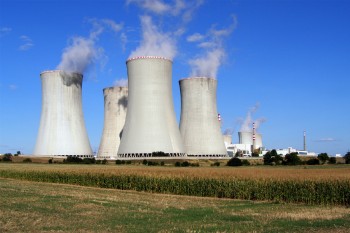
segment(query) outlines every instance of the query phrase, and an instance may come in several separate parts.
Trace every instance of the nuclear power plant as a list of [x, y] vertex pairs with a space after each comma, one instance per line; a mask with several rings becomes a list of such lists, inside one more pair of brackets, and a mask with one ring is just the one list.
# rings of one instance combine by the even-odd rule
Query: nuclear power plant
[[226, 157], [227, 154], [223, 138], [220, 127], [220, 123], [218, 117], [216, 102], [216, 98], [217, 80], [212, 78], [199, 77], [187, 78], [179, 81], [181, 94], [181, 109], [180, 130], [187, 156], [206, 157]]
[[104, 99], [104, 126], [101, 140], [97, 156], [99, 158], [116, 158], [118, 151], [126, 116], [128, 101], [128, 87], [115, 86], [103, 89]]
[[51, 71], [45, 71], [40, 74], [42, 85], [42, 109], [39, 130], [33, 155], [38, 156], [67, 157], [65, 156], [93, 157], [93, 153], [89, 141], [85, 126], [82, 108], [82, 85], [83, 75], [79, 73], [66, 72], [59, 70], [55, 70]]
[[185, 156], [185, 151], [175, 115], [172, 92], [172, 61], [165, 58], [148, 56], [146, 57], [138, 57], [127, 60], [126, 64], [127, 68], [129, 92], [128, 99], [128, 108], [122, 136], [118, 152], [118, 157], [126, 158], [151, 157], [153, 152], [163, 152], [166, 156], [173, 157], [181, 157]]

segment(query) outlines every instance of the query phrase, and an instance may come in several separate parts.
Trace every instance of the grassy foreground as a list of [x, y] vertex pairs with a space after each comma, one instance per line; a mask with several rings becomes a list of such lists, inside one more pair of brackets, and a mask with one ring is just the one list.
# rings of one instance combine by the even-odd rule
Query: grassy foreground
[[293, 204], [276, 204], [264, 202], [240, 201], [225, 199], [209, 198], [155, 194], [140, 192], [105, 189], [61, 184], [41, 183], [0, 178], [0, 191], [1, 195], [0, 208], [0, 232], [349, 232], [350, 226], [350, 209], [345, 207], [310, 206]]

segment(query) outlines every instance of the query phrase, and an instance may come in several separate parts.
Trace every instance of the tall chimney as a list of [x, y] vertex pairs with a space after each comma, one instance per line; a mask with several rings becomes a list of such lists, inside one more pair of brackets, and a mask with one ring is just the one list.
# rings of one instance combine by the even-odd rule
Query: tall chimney
[[306, 151], [307, 150], [306, 145], [306, 131], [304, 131], [303, 140], [303, 146], [304, 146], [303, 150]]
[[253, 153], [256, 148], [256, 131], [255, 124], [253, 121], [253, 148], [252, 146], [253, 149], [252, 151]]

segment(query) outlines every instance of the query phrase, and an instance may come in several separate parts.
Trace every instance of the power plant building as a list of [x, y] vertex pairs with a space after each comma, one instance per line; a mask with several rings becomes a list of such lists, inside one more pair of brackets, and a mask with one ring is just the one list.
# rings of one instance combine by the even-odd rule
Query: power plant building
[[128, 87], [115, 86], [103, 89], [104, 99], [104, 126], [101, 140], [97, 157], [100, 158], [113, 158], [117, 157], [119, 147], [126, 116], [128, 100]]
[[227, 155], [223, 136], [221, 132], [216, 103], [216, 98], [217, 80], [212, 78], [200, 77], [181, 79], [179, 82], [181, 94], [181, 109], [180, 130], [183, 140], [185, 149], [188, 156], [203, 157], [226, 157]]
[[148, 57], [138, 57], [127, 60], [128, 85], [129, 89], [128, 98], [128, 108], [122, 136], [118, 152], [118, 157], [126, 158], [139, 157], [151, 157], [153, 152], [163, 152], [167, 156], [185, 156], [185, 151], [175, 115], [172, 92], [172, 61], [167, 58], [146, 56]]
[[55, 70], [51, 71], [45, 71], [40, 74], [42, 85], [42, 109], [39, 130], [33, 155], [38, 156], [53, 156], [64, 157], [68, 156], [89, 157], [93, 157], [93, 153], [89, 141], [85, 126], [82, 108], [82, 85], [83, 75], [79, 73], [66, 72], [59, 70]]

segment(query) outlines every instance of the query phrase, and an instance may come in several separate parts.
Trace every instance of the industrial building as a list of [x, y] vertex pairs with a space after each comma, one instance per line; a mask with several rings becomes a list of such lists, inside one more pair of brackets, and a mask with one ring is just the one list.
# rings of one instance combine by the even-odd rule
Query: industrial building
[[218, 118], [216, 99], [217, 80], [212, 78], [200, 77], [194, 77], [192, 78], [187, 78], [179, 81], [181, 94], [181, 107], [180, 130], [187, 156], [206, 157], [226, 157], [227, 154]]
[[167, 58], [147, 56], [145, 57], [139, 57], [128, 59], [126, 63], [127, 67], [129, 94], [128, 92], [128, 108], [122, 136], [118, 152], [118, 157], [125, 158], [151, 157], [153, 152], [164, 152], [166, 156], [173, 157], [181, 157], [185, 156], [185, 151], [175, 115], [172, 92], [172, 61]]
[[117, 157], [119, 147], [126, 116], [128, 100], [128, 87], [115, 86], [103, 89], [104, 99], [104, 124], [103, 131], [99, 148], [97, 155], [98, 158], [109, 158], [113, 159]]
[[53, 70], [51, 71], [45, 71], [40, 74], [42, 85], [42, 109], [39, 130], [33, 155], [38, 156], [65, 157], [69, 156], [88, 157], [93, 157], [93, 153], [90, 144], [85, 126], [82, 108], [82, 85], [83, 75], [79, 73], [66, 72], [59, 70]]

